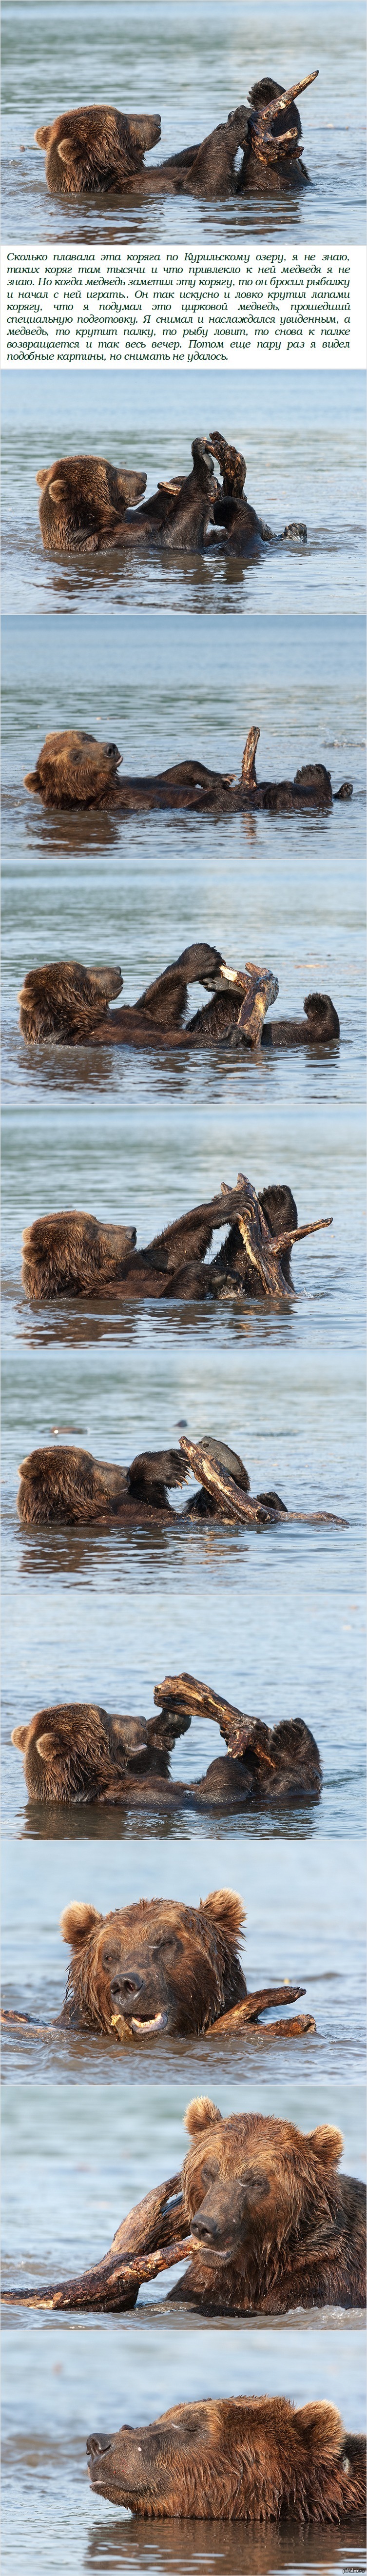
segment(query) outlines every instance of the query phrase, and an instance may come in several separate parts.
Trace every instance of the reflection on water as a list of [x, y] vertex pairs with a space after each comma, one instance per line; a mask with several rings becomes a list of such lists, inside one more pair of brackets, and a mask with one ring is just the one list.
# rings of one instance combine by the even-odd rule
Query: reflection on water
[[[318, 1737], [325, 1782], [318, 1809], [286, 1817], [286, 1830], [316, 1837], [362, 1830], [364, 1726], [361, 1656], [360, 1486], [362, 1241], [360, 1221], [365, 978], [362, 927], [363, 638], [359, 620], [226, 620], [226, 655], [218, 619], [62, 620], [8, 619], [4, 763], [10, 792], [3, 833], [4, 1125], [4, 1340], [6, 1355], [4, 1570], [9, 1602], [3, 1714], [3, 1829], [29, 1836], [20, 1757], [10, 1745], [11, 1728], [43, 1705], [78, 1698], [151, 1715], [153, 1686], [169, 1671], [191, 1670], [241, 1706], [275, 1719], [300, 1713]], [[74, 1204], [136, 1224], [140, 1241], [242, 1168], [261, 1186], [270, 1179], [289, 1179], [302, 1219], [332, 1213], [333, 1230], [299, 1246], [292, 1261], [298, 1294], [291, 1309], [152, 1307], [114, 1311], [83, 1303], [31, 1312], [20, 1289], [21, 1230], [43, 1209]], [[27, 1051], [17, 1029], [17, 992], [27, 966], [66, 954], [94, 962], [121, 962], [127, 1002], [195, 936], [214, 938], [230, 961], [264, 957], [279, 974], [280, 1006], [297, 1015], [310, 988], [331, 991], [341, 1017], [341, 1043], [331, 1054], [273, 1054], [243, 1061], [224, 1051], [184, 1058], [49, 1048]], [[195, 1432], [215, 1430], [242, 1450], [256, 1491], [274, 1482], [287, 1501], [346, 1514], [348, 1531], [283, 1529], [259, 1536], [172, 1523], [160, 1533], [21, 1531], [15, 1513], [18, 1460], [35, 1445], [69, 1432], [98, 1455], [128, 1461], [141, 1447], [177, 1442], [184, 1423]], [[48, 727], [77, 720], [121, 741], [127, 766], [145, 769], [193, 750], [224, 768], [237, 768], [245, 730], [256, 714], [261, 726], [262, 775], [287, 775], [316, 751], [339, 778], [354, 777], [354, 799], [323, 818], [255, 816], [214, 825], [195, 816], [130, 818], [45, 815], [20, 784]], [[216, 1730], [193, 1726], [171, 1759], [176, 1777], [199, 1777], [217, 1749]], [[72, 1836], [126, 1844], [140, 1823], [77, 1812], [70, 1820]], [[189, 1833], [196, 1851], [208, 1834], [212, 1875], [218, 1823], [162, 1819], [160, 1848]], [[68, 1837], [68, 1819], [44, 1813], [45, 1836]], [[249, 1817], [245, 1832], [262, 1840], [264, 1821]], [[230, 1818], [224, 1827], [226, 1842], [244, 1826]]]
[[[249, 238], [294, 237], [296, 242], [361, 241], [364, 233], [364, 144], [362, 126], [364, 27], [360, 0], [350, 0], [347, 46], [343, 0], [320, 12], [316, 0], [281, 1], [264, 0], [260, 21], [255, 6], [246, 13], [245, 29], [241, 0], [212, 0], [209, 14], [204, 0], [159, 0], [153, 12], [148, 0], [126, 7], [117, 28], [113, 1], [81, 0], [77, 14], [68, 0], [51, 16], [49, 0], [9, 0], [4, 9], [4, 106], [6, 110], [6, 155], [3, 167], [3, 228], [9, 241], [102, 243], [245, 242]], [[105, 99], [128, 111], [161, 112], [162, 140], [149, 158], [153, 166], [173, 150], [200, 138], [247, 96], [251, 83], [268, 71], [286, 85], [317, 64], [318, 83], [302, 101], [304, 156], [313, 186], [285, 198], [252, 195], [218, 204], [188, 198], [139, 200], [139, 192], [122, 205], [115, 199], [79, 203], [52, 200], [46, 191], [43, 156], [33, 142], [34, 128], [67, 107]]]
[[[3, 376], [3, 609], [89, 612], [116, 611], [242, 612], [307, 614], [363, 608], [365, 584], [364, 549], [364, 436], [362, 372], [233, 371], [208, 370], [138, 370], [125, 371], [123, 389], [117, 371], [38, 369]], [[189, 473], [191, 440], [216, 422], [247, 458], [247, 497], [276, 533], [293, 519], [306, 522], [309, 542], [268, 547], [257, 562], [246, 565], [232, 557], [216, 557], [216, 544], [206, 555], [163, 554], [150, 548], [77, 559], [44, 554], [39, 526], [36, 473], [60, 454], [105, 454], [116, 466], [123, 459], [147, 473], [147, 495], [170, 473]]]
[[84, 2576], [84, 2571], [121, 2569], [129, 2576], [186, 2576], [193, 2566], [199, 2576], [264, 2576], [285, 2576], [307, 2569], [310, 2576], [322, 2571], [364, 2570], [362, 2525], [348, 2525], [346, 2533], [303, 2530], [293, 2525], [251, 2534], [242, 2526], [153, 2524], [132, 2520], [93, 2496], [87, 2480], [85, 2442], [91, 2430], [111, 2432], [123, 2420], [147, 2422], [173, 2402], [226, 2394], [285, 2394], [298, 2406], [316, 2399], [335, 2403], [348, 2430], [364, 2431], [364, 2359], [360, 2334], [278, 2332], [273, 2328], [239, 2336], [225, 2328], [218, 2333], [172, 2330], [169, 2335], [153, 2327], [146, 2344], [126, 2329], [120, 2342], [111, 2329], [102, 2342], [94, 2331], [65, 2330], [53, 2323], [49, 2336], [38, 2333], [32, 2338], [31, 2359], [27, 2328], [7, 2342], [7, 2392], [4, 2413], [3, 2485], [8, 2501], [7, 2568], [16, 2576], [24, 2559], [33, 2573], [42, 2564], [47, 2576], [65, 2576], [65, 2567], [73, 2566], [74, 2576]]
[[[27, 2073], [27, 2081], [124, 2085], [167, 2082], [207, 2092], [230, 2079], [267, 2080], [323, 2083], [325, 2077], [359, 2074], [364, 2053], [364, 1844], [338, 1840], [337, 1872], [332, 1842], [318, 1838], [314, 1842], [247, 1839], [243, 1854], [239, 1839], [226, 1837], [225, 1864], [203, 1836], [175, 1846], [173, 1870], [169, 1844], [159, 1843], [159, 1892], [196, 1907], [211, 1887], [225, 1883], [238, 1891], [246, 1908], [245, 1971], [249, 1991], [288, 1980], [306, 1989], [298, 2008], [315, 2016], [317, 2031], [297, 2038], [268, 2036], [266, 2019], [245, 2038], [160, 2039], [121, 2046], [112, 2038], [53, 2029], [45, 2041], [14, 2028], [3, 2034], [3, 2069], [12, 2083]], [[101, 1913], [157, 1894], [157, 1860], [154, 1841], [142, 1837], [139, 1852], [135, 1841], [89, 1847], [83, 1842], [77, 1856], [72, 1842], [36, 1847], [33, 1841], [3, 1849], [3, 2005], [30, 2015], [32, 2022], [51, 2024], [62, 2009], [69, 1960], [58, 1930], [61, 1911], [73, 1900], [92, 1902]]]

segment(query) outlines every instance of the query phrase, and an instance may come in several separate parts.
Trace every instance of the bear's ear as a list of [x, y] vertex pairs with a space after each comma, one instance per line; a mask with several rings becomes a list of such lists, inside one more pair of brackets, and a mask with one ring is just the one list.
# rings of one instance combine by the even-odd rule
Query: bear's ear
[[37, 473], [35, 478], [37, 485], [43, 489], [47, 482], [48, 474], [49, 469], [40, 469]]
[[39, 788], [39, 777], [37, 771], [25, 774], [23, 783], [31, 793], [37, 793]]
[[189, 2105], [184, 2116], [184, 2125], [190, 2136], [194, 2138], [198, 2137], [212, 2125], [217, 2125], [221, 2120], [222, 2116], [219, 2110], [209, 2097], [196, 2097]]
[[28, 1732], [28, 1728], [25, 1724], [21, 1726], [17, 1726], [12, 1730], [11, 1737], [11, 1742], [16, 1745], [19, 1749], [24, 1750], [27, 1739]]
[[75, 161], [75, 144], [70, 138], [66, 138], [57, 145], [58, 158], [59, 156], [64, 164], [69, 165]]
[[307, 2141], [313, 2153], [326, 2170], [338, 2163], [343, 2149], [343, 2137], [341, 2131], [328, 2124], [318, 2126], [313, 2132], [309, 2133]]
[[53, 502], [58, 503], [64, 496], [64, 485], [61, 479], [55, 478], [49, 486], [49, 494]]
[[52, 130], [51, 124], [50, 126], [41, 127], [35, 130], [34, 139], [37, 145], [46, 151]]
[[345, 2445], [345, 2435], [342, 2421], [339, 2411], [329, 2402], [312, 2402], [299, 2409], [295, 2409], [294, 2423], [305, 2437], [313, 2454], [321, 2454], [328, 2459], [336, 2461]]
[[100, 1927], [104, 1917], [88, 1904], [74, 1902], [65, 1909], [60, 1919], [60, 1928], [63, 1940], [73, 1948], [81, 1947], [92, 1931]]
[[42, 1761], [46, 1762], [51, 1754], [58, 1750], [54, 1735], [49, 1731], [42, 1734], [37, 1740], [36, 1750], [41, 1757]]
[[246, 1918], [245, 1909], [239, 1896], [231, 1890], [223, 1888], [211, 1892], [203, 1902], [199, 1910], [207, 1915], [230, 1945], [236, 1946]]

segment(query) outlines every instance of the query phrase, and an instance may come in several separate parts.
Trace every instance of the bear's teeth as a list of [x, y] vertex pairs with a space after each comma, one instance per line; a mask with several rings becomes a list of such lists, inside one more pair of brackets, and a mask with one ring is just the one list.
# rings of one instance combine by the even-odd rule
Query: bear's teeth
[[131, 2024], [132, 2031], [142, 2032], [146, 2034], [166, 2027], [167, 2019], [167, 2014], [161, 2010], [153, 2017], [145, 2019], [137, 2017], [132, 2017]]

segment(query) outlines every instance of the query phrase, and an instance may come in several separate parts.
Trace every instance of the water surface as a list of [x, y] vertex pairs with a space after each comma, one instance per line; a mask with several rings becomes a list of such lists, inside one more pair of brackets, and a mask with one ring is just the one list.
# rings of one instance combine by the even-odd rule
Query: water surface
[[[363, 609], [365, 593], [364, 377], [362, 371], [274, 371], [198, 369], [181, 374], [174, 370], [141, 369], [105, 375], [99, 369], [3, 371], [3, 609], [21, 613], [38, 610], [100, 614], [102, 610], [211, 613], [314, 614]], [[276, 535], [292, 520], [306, 523], [309, 539], [266, 548], [259, 560], [248, 565], [231, 556], [217, 556], [210, 536], [206, 554], [161, 553], [150, 549], [79, 558], [44, 554], [38, 516], [37, 471], [62, 455], [103, 454], [116, 466], [123, 461], [147, 474], [147, 496], [170, 474], [191, 472], [191, 438], [209, 434], [218, 423], [222, 433], [243, 452], [247, 462], [246, 495]]]
[[[127, 6], [117, 19], [113, 0], [106, 0], [102, 12], [96, 0], [80, 0], [79, 12], [66, 0], [52, 13], [47, 0], [8, 0], [4, 8], [3, 65], [4, 152], [3, 167], [3, 231], [10, 242], [71, 243], [229, 242], [233, 246], [250, 239], [292, 238], [293, 243], [351, 243], [364, 240], [365, 175], [364, 158], [364, 17], [360, 0], [351, 0], [346, 28], [344, 0], [326, 0], [321, 11], [315, 0], [264, 1], [260, 18], [254, 4], [243, 18], [242, 0], [212, 0], [160, 0], [153, 11], [149, 0]], [[247, 97], [251, 84], [266, 72], [287, 86], [318, 66], [319, 80], [301, 102], [304, 159], [313, 185], [284, 198], [251, 194], [219, 204], [188, 198], [163, 198], [118, 200], [53, 201], [46, 190], [44, 157], [34, 144], [34, 129], [67, 108], [105, 99], [126, 112], [161, 112], [161, 141], [150, 157], [153, 166], [186, 143], [200, 139]]]

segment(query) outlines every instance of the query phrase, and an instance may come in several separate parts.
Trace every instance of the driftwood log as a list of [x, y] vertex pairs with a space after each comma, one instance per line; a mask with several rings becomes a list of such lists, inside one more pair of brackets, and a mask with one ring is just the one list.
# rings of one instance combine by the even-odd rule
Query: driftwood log
[[[208, 2039], [235, 2036], [250, 2025], [255, 2027], [261, 2014], [273, 2005], [288, 2004], [298, 2000], [305, 1991], [303, 1986], [294, 1987], [285, 1981], [282, 1986], [257, 1990], [223, 2015], [202, 2034], [198, 2033], [198, 2038]], [[33, 2038], [41, 2038], [48, 2041], [60, 2036], [62, 2040], [70, 2036], [70, 2027], [58, 2021], [44, 2026], [33, 2023], [29, 2017], [4, 2008], [1, 2012], [1, 2025], [6, 2028], [19, 2029]], [[297, 2035], [305, 2030], [314, 2030], [316, 2026], [312, 2016], [298, 2016], [294, 2021], [276, 2022], [266, 2025], [265, 2034], [266, 2038]], [[119, 2044], [140, 2045], [133, 2030], [122, 2014], [115, 2013], [111, 2026], [118, 2035]], [[111, 2247], [108, 2262], [113, 2252]]]
[[163, 2268], [171, 2268], [194, 2250], [187, 2229], [178, 2174], [146, 2194], [120, 2225], [105, 2256], [82, 2275], [36, 2289], [30, 2288], [5, 2291], [3, 2297], [6, 2304], [49, 2309], [94, 2309], [115, 2311], [134, 2308], [141, 2284], [155, 2278]]
[[[272, 1234], [258, 1196], [253, 1186], [245, 1176], [238, 1173], [236, 1193], [228, 1191], [231, 1207], [228, 1214], [232, 1222], [232, 1203], [235, 1198], [234, 1212], [251, 1267], [259, 1274], [264, 1292], [269, 1295], [290, 1298], [295, 1294], [292, 1284], [286, 1281], [281, 1266], [281, 1253], [295, 1242], [321, 1230], [329, 1229], [333, 1218], [319, 1219], [301, 1227], [296, 1226], [281, 1233], [276, 1238]], [[223, 1214], [227, 1212], [227, 1187], [222, 1183]]]
[[254, 1753], [273, 1771], [276, 1767], [272, 1751], [272, 1731], [265, 1721], [242, 1712], [224, 1699], [208, 1685], [200, 1683], [190, 1675], [183, 1673], [177, 1676], [166, 1677], [161, 1686], [155, 1686], [153, 1696], [156, 1705], [173, 1720], [176, 1714], [181, 1718], [199, 1716], [216, 1722], [229, 1754], [234, 1758], [241, 1758], [250, 1745]]
[[253, 146], [259, 159], [288, 157], [288, 147], [291, 142], [294, 148], [293, 157], [301, 159], [303, 148], [293, 130], [274, 135], [271, 130], [272, 117], [287, 109], [300, 94], [318, 78], [318, 69], [311, 74], [304, 77], [302, 81], [293, 84], [278, 97], [267, 102], [251, 113], [251, 131]]
[[284, 1525], [299, 1523], [307, 1526], [322, 1525], [344, 1528], [349, 1525], [344, 1518], [328, 1512], [303, 1513], [292, 1510], [283, 1505], [281, 1510], [262, 1502], [260, 1498], [248, 1496], [223, 1467], [216, 1464], [203, 1445], [189, 1440], [186, 1435], [181, 1435], [179, 1445], [196, 1479], [220, 1507], [226, 1506], [231, 1517], [259, 1530], [273, 1524]]

